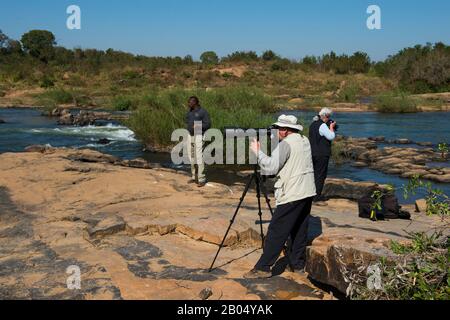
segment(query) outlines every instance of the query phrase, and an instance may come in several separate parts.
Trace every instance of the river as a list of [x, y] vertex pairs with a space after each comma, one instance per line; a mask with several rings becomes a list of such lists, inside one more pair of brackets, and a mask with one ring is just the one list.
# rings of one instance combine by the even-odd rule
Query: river
[[[6, 123], [0, 125], [0, 153], [9, 152], [22, 152], [26, 146], [37, 144], [46, 144], [56, 147], [91, 148], [125, 159], [130, 159], [142, 157], [152, 162], [158, 162], [171, 167], [170, 155], [151, 153], [143, 150], [142, 144], [136, 140], [131, 130], [117, 123], [111, 122], [96, 126], [80, 127], [68, 127], [58, 126], [55, 119], [41, 116], [41, 111], [36, 109], [13, 108], [11, 109], [0, 109], [0, 116]], [[389, 139], [407, 138], [416, 142], [431, 142], [436, 145], [441, 142], [450, 142], [450, 114], [444, 112], [405, 114], [383, 114], [368, 112], [362, 113], [339, 113], [334, 117], [339, 124], [339, 134], [356, 137], [384, 136]], [[375, 181], [379, 183], [391, 183], [398, 187], [402, 186], [407, 180], [366, 168], [355, 168], [347, 164], [338, 166], [331, 164], [329, 176], [340, 178], [347, 178], [358, 181]], [[294, 114], [305, 123], [309, 123], [314, 116], [313, 112], [287, 111], [283, 113]], [[448, 196], [450, 193], [450, 184], [438, 184], [433, 185], [443, 190]], [[98, 142], [104, 137], [112, 142], [104, 146]], [[405, 202], [399, 194], [400, 202]], [[423, 195], [419, 194], [415, 198]]]

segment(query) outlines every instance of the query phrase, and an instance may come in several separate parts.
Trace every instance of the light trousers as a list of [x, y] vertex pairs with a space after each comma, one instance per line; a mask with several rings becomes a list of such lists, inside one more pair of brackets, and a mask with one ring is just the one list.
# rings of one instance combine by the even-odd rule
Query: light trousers
[[195, 136], [189, 136], [188, 143], [188, 152], [191, 168], [192, 179], [196, 180], [200, 183], [206, 182], [205, 167], [203, 157], [203, 150], [204, 144], [202, 135]]

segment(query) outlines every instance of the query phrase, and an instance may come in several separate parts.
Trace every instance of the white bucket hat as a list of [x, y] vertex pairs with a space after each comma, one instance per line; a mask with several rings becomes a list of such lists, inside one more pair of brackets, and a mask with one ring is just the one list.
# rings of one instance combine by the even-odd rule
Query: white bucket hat
[[273, 126], [283, 128], [289, 128], [294, 129], [299, 131], [303, 131], [303, 126], [297, 123], [298, 121], [297, 117], [296, 117], [292, 115], [281, 115], [276, 123], [273, 124]]

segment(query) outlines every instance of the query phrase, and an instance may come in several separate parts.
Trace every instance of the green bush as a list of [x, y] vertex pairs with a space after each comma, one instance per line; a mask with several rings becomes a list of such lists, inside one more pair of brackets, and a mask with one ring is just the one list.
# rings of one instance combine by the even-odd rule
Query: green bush
[[417, 100], [411, 97], [404, 93], [386, 93], [388, 94], [383, 94], [376, 97], [373, 106], [372, 106], [376, 111], [384, 113], [411, 113], [418, 112], [417, 105]]
[[304, 104], [306, 107], [313, 108], [322, 108], [327, 106], [327, 103], [323, 97], [319, 96], [312, 96], [310, 97], [306, 97], [304, 100]]
[[382, 288], [377, 290], [371, 290], [367, 288], [367, 274], [364, 272], [367, 268], [359, 268], [360, 272], [355, 272], [351, 275], [352, 283], [350, 287], [350, 298], [357, 300], [450, 300], [450, 283], [449, 272], [450, 250], [450, 238], [446, 237], [439, 233], [428, 235], [425, 233], [414, 233], [410, 244], [402, 244], [392, 240], [390, 248], [397, 257], [394, 261], [388, 262], [382, 260], [379, 265], [381, 272]]
[[43, 93], [39, 96], [39, 99], [44, 100], [51, 101], [55, 103], [56, 104], [65, 104], [72, 103], [73, 101], [73, 96], [71, 92], [64, 89], [58, 88], [54, 88], [56, 89], [51, 89]]
[[350, 84], [341, 89], [342, 90], [338, 93], [337, 100], [340, 102], [356, 102], [360, 94], [360, 87], [354, 84]]
[[125, 111], [135, 109], [138, 107], [138, 102], [139, 104], [138, 98], [137, 98], [133, 96], [119, 95], [120, 96], [115, 96], [112, 100], [112, 108], [119, 111]]
[[390, 57], [383, 62], [376, 63], [377, 74], [398, 81], [400, 89], [416, 93], [439, 92], [444, 92], [450, 90], [450, 73], [448, 72], [450, 63], [450, 47], [443, 43], [432, 44], [430, 43], [424, 46], [420, 45], [403, 49], [396, 54]]
[[91, 97], [89, 95], [88, 96], [84, 90], [71, 90], [71, 91], [73, 102], [74, 103], [76, 107], [81, 107], [91, 105], [92, 101]]
[[271, 61], [279, 58], [279, 57], [276, 53], [271, 50], [264, 51], [261, 57], [264, 61]]
[[277, 59], [271, 66], [271, 71], [284, 71], [288, 70], [293, 67], [293, 63], [288, 59]]
[[41, 88], [49, 88], [54, 87], [55, 84], [53, 79], [52, 79], [48, 77], [44, 77], [41, 82], [40, 85]]
[[200, 57], [201, 62], [204, 64], [210, 65], [214, 65], [219, 63], [219, 58], [217, 54], [213, 51], [209, 51], [202, 53], [202, 55]]
[[221, 130], [227, 127], [255, 128], [266, 127], [273, 122], [273, 117], [266, 113], [271, 111], [273, 106], [272, 99], [255, 88], [224, 88], [207, 91], [199, 89], [193, 90], [174, 89], [166, 90], [156, 93], [151, 93], [141, 98], [139, 107], [126, 123], [141, 141], [154, 147], [165, 147], [171, 145], [171, 134], [176, 129], [185, 128], [185, 115], [187, 111], [187, 99], [194, 94], [199, 97], [202, 106], [209, 112], [213, 127]]
[[223, 62], [244, 62], [246, 63], [255, 62], [259, 60], [259, 58], [255, 51], [236, 51], [223, 58], [222, 59]]

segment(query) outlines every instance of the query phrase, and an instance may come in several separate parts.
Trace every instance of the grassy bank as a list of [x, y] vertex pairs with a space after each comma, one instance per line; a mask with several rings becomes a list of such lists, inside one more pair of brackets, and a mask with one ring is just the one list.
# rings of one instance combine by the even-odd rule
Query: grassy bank
[[440, 98], [439, 95], [432, 96], [422, 95], [412, 95], [406, 92], [398, 91], [386, 92], [375, 97], [374, 102], [371, 106], [371, 109], [383, 113], [410, 113], [419, 112], [424, 109], [440, 111], [446, 103], [445, 98]]
[[275, 120], [270, 113], [273, 105], [273, 99], [257, 89], [253, 88], [232, 87], [210, 90], [196, 89], [192, 90], [172, 89], [149, 93], [134, 99], [133, 104], [134, 111], [126, 123], [141, 141], [153, 147], [165, 147], [172, 144], [170, 140], [172, 132], [176, 129], [185, 128], [185, 119], [187, 99], [192, 95], [197, 95], [201, 101], [201, 105], [208, 110], [214, 127], [221, 130], [227, 127], [235, 127], [250, 128], [267, 127]]
[[418, 112], [418, 100], [407, 95], [408, 94], [395, 92], [396, 93], [387, 93], [380, 95], [375, 98], [375, 101], [372, 106], [373, 109], [379, 112], [386, 113], [411, 113]]

